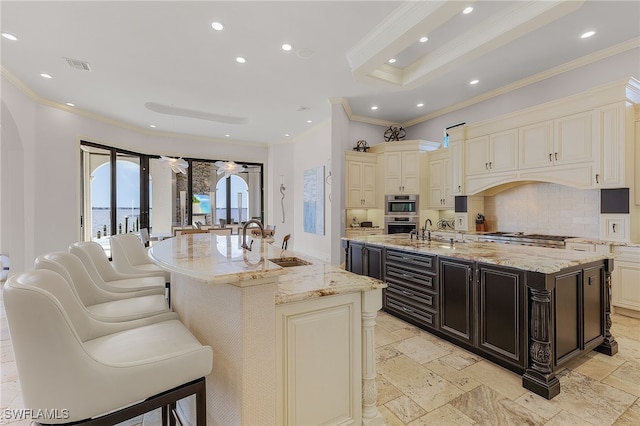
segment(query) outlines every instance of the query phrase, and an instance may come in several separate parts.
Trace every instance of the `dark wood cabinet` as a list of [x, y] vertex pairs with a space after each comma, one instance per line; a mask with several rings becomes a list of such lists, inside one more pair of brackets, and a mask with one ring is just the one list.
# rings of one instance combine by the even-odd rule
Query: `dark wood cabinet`
[[435, 256], [387, 249], [385, 259], [385, 280], [387, 287], [384, 292], [383, 303], [383, 309], [407, 321], [420, 326], [425, 326], [429, 328], [437, 328], [438, 308], [438, 286]]
[[361, 275], [365, 275], [382, 280], [384, 279], [383, 258], [384, 248], [379, 246], [371, 245], [350, 241], [347, 246], [346, 269], [351, 272]]
[[440, 258], [439, 265], [440, 295], [440, 330], [445, 333], [466, 343], [474, 344], [473, 328], [474, 322], [473, 317], [474, 313], [473, 276], [474, 263], [444, 258]]
[[520, 367], [524, 367], [526, 358], [525, 336], [526, 326], [525, 297], [524, 272], [508, 268], [503, 268], [492, 265], [478, 264], [476, 316], [479, 348], [498, 357], [507, 362], [512, 363]]

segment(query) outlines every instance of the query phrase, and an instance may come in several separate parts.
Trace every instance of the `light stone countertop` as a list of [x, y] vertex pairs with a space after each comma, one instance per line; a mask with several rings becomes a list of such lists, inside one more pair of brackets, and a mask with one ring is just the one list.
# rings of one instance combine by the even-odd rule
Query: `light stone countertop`
[[610, 255], [594, 252], [573, 251], [553, 248], [547, 248], [485, 242], [455, 242], [452, 248], [448, 242], [434, 241], [410, 240], [409, 234], [394, 234], [352, 238], [342, 238], [346, 240], [364, 242], [375, 245], [453, 258], [509, 267], [524, 270], [549, 274], [558, 272], [564, 269], [612, 257]]
[[[287, 250], [283, 250], [265, 240], [247, 237], [248, 244], [253, 240], [253, 246], [251, 252], [241, 249], [241, 235], [226, 236], [210, 234], [188, 234], [164, 240], [153, 245], [149, 251], [149, 256], [155, 263], [172, 272], [183, 274], [200, 281], [215, 284], [230, 284], [245, 287], [264, 283], [263, 279], [279, 277], [279, 288], [275, 304], [287, 303], [330, 295], [373, 290], [386, 286], [381, 281], [349, 272], [318, 259]], [[307, 261], [309, 265], [289, 267], [284, 268], [268, 260], [283, 257], [297, 257]]]
[[575, 237], [571, 237], [566, 240], [566, 242], [582, 243], [586, 244], [603, 245], [614, 246], [635, 247], [640, 247], [640, 243], [628, 242], [619, 242], [607, 241], [598, 239]]

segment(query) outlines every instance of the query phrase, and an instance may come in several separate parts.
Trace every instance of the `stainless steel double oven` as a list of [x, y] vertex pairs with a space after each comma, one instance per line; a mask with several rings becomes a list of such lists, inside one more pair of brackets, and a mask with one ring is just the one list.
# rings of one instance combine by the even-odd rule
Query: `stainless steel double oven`
[[419, 220], [419, 195], [387, 195], [385, 198], [385, 234], [409, 233], [413, 230], [417, 231]]

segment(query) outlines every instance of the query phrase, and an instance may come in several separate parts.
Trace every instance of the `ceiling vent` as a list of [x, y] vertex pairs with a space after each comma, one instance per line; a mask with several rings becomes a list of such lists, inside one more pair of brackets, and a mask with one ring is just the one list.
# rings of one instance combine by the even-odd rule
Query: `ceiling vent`
[[309, 108], [311, 107], [305, 106], [301, 106], [295, 111], [301, 112], [305, 112], [311, 109]]
[[85, 71], [91, 71], [91, 68], [88, 62], [70, 58], [63, 58], [66, 60], [70, 67], [80, 70]]

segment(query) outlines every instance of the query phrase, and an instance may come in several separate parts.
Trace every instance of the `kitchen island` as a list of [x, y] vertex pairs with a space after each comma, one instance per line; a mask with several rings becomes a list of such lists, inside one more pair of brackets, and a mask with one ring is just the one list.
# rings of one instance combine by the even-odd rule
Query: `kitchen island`
[[[201, 342], [214, 348], [213, 371], [206, 377], [207, 395], [207, 425], [361, 424], [384, 424], [376, 406], [374, 325], [377, 312], [381, 308], [383, 283], [376, 279], [356, 275], [318, 260], [280, 249], [261, 239], [254, 239], [252, 251], [241, 249], [241, 236], [223, 236], [208, 234], [193, 234], [168, 239], [155, 244], [148, 253], [154, 262], [170, 271], [172, 306], [182, 321]], [[195, 404], [189, 399], [179, 402], [178, 414], [188, 421], [194, 418]]]
[[384, 279], [388, 287], [384, 290], [383, 309], [394, 315], [522, 375], [524, 387], [548, 399], [560, 393], [560, 385], [555, 373], [570, 360], [594, 349], [612, 356], [617, 352], [617, 344], [610, 332], [610, 291], [613, 260], [609, 255], [592, 252], [578, 252], [556, 249], [492, 243], [463, 242], [450, 240], [430, 241], [411, 239], [408, 234], [389, 235], [344, 239], [347, 270]]

